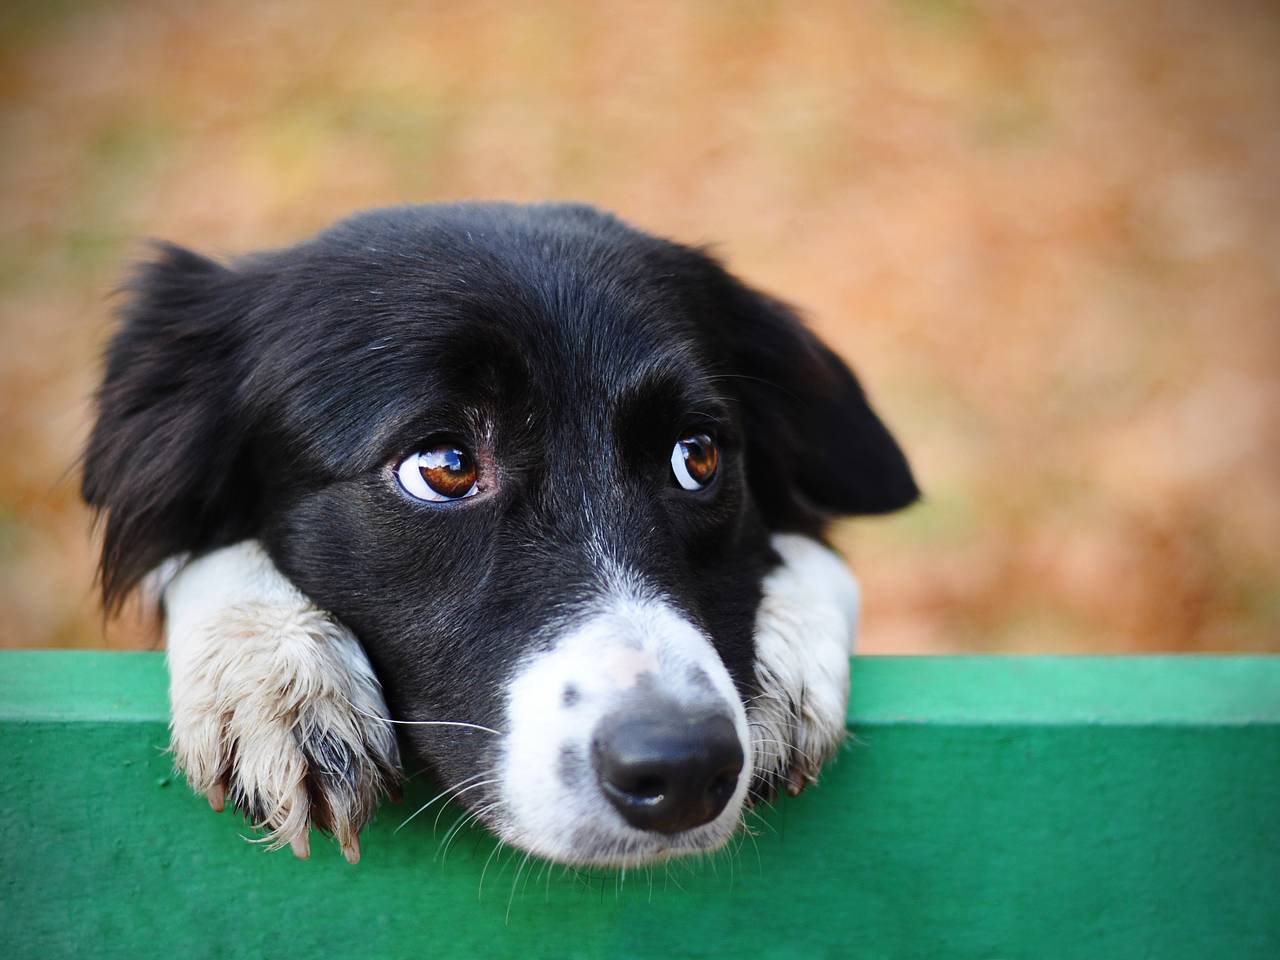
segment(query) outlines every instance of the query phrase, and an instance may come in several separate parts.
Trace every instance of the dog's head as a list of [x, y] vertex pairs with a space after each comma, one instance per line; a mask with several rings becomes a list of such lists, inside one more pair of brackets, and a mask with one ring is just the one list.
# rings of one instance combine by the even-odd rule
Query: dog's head
[[[650, 236], [585, 206], [458, 205], [391, 209], [356, 216], [302, 245], [224, 266], [172, 247], [136, 274], [122, 329], [113, 342], [85, 472], [85, 498], [107, 511], [102, 576], [110, 602], [168, 557], [250, 537], [262, 539], [279, 568], [362, 639], [397, 718], [478, 724], [497, 733], [434, 725], [404, 726], [410, 747], [504, 838], [549, 857], [618, 864], [718, 846], [732, 833], [751, 784], [767, 791], [794, 769], [796, 756], [830, 752], [839, 730], [799, 743], [809, 694], [832, 701], [842, 720], [844, 668], [829, 668], [831, 690], [804, 691], [805, 644], [831, 643], [841, 664], [847, 651], [847, 620], [815, 628], [811, 610], [777, 610], [825, 578], [846, 589], [839, 565], [808, 557], [780, 532], [815, 536], [832, 515], [890, 512], [918, 495], [904, 458], [847, 368], [781, 304], [742, 285], [704, 253]], [[757, 721], [752, 704], [772, 698], [789, 721]]]

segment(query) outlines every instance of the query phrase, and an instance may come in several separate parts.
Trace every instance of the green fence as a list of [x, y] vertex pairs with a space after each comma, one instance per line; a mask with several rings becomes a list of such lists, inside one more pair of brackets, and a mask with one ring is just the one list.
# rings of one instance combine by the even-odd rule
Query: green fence
[[415, 780], [403, 804], [386, 807], [364, 839], [362, 862], [351, 868], [333, 845], [316, 841], [307, 863], [246, 843], [246, 827], [230, 814], [216, 816], [170, 771], [163, 664], [158, 654], [7, 653], [0, 663], [0, 956], [8, 958], [173, 957], [458, 958], [684, 957], [1029, 958], [1280, 958], [1280, 658], [857, 658], [849, 723], [855, 736], [818, 788], [765, 812], [735, 847], [709, 860], [618, 872], [575, 873], [499, 849], [481, 831], [461, 830], [443, 857], [440, 841], [459, 815], [453, 808], [394, 829], [433, 792]]

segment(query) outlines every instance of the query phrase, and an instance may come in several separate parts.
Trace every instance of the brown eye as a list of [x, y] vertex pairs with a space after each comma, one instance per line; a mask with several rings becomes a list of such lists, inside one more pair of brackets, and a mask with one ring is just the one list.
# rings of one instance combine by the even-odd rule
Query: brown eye
[[418, 499], [434, 502], [456, 500], [474, 495], [477, 491], [477, 472], [474, 460], [467, 451], [453, 444], [444, 443], [413, 454], [403, 460], [396, 468], [397, 479], [406, 492]]
[[692, 434], [678, 441], [673, 449], [671, 457], [671, 465], [676, 480], [683, 489], [691, 491], [702, 489], [714, 478], [718, 464], [718, 450], [713, 440], [707, 434]]

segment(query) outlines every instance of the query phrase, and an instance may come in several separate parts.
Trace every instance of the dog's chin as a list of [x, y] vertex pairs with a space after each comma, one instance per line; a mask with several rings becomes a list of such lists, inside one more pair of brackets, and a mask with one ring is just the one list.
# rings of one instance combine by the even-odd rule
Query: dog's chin
[[495, 824], [490, 827], [501, 842], [552, 862], [578, 868], [628, 868], [656, 864], [679, 858], [711, 854], [725, 847], [734, 835], [741, 821], [742, 805], [740, 801], [732, 804], [712, 822], [678, 834], [668, 835], [639, 831], [611, 825], [597, 828], [583, 827], [575, 831], [572, 843], [545, 833], [534, 833], [509, 825]]

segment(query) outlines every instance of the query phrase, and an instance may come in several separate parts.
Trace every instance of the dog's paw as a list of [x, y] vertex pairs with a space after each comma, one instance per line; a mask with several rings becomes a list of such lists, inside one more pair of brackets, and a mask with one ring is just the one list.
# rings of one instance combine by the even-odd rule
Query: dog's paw
[[849, 686], [849, 660], [856, 632], [859, 609], [859, 588], [841, 557], [815, 540], [796, 534], [775, 534], [771, 543], [784, 562], [766, 577], [756, 623], [756, 678], [758, 693], [746, 704], [754, 757], [753, 797], [768, 801], [783, 789], [793, 797], [815, 781], [822, 766], [833, 757], [844, 738]]
[[378, 682], [356, 638], [297, 591], [255, 542], [222, 549], [185, 566], [164, 589], [172, 713], [171, 750], [193, 789], [206, 795], [215, 811], [229, 801], [263, 831], [269, 850], [289, 845], [298, 857], [308, 857], [311, 826], [335, 835], [348, 862], [359, 860], [358, 836], [383, 796], [395, 793], [400, 777], [397, 744]]

